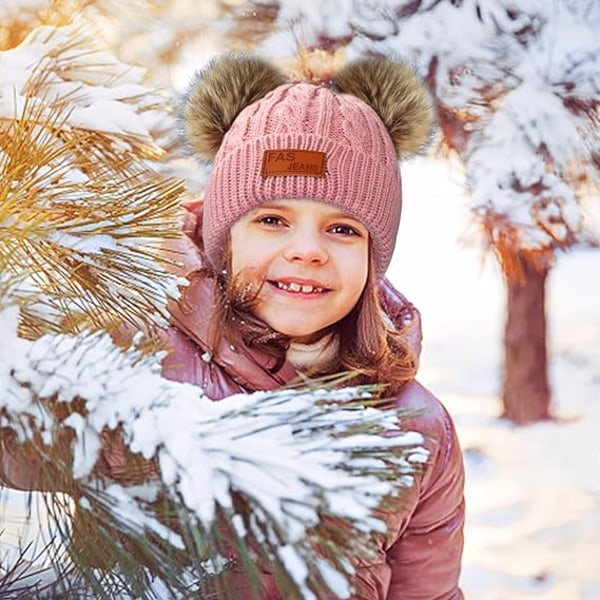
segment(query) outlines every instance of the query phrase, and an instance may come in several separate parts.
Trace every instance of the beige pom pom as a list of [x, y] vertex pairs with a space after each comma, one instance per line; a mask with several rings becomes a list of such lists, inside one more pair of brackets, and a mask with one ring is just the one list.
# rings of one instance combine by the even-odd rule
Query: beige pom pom
[[222, 142], [224, 136], [240, 112], [246, 107], [287, 81], [285, 77], [276, 67], [257, 57], [236, 53], [228, 53], [212, 60], [206, 68], [197, 73], [185, 97], [182, 114], [183, 133], [192, 151], [202, 159], [213, 160]]
[[339, 92], [354, 95], [372, 107], [382, 120], [390, 134], [399, 157], [405, 158], [424, 149], [430, 141], [434, 122], [434, 112], [428, 92], [418, 77], [407, 63], [397, 60], [367, 58], [353, 61], [341, 69], [333, 80], [332, 89]]

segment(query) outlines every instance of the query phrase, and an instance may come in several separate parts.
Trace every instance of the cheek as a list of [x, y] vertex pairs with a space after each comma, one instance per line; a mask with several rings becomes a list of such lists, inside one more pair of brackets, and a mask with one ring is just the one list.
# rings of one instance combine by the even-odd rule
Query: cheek
[[240, 260], [244, 253], [236, 252], [234, 245], [230, 247], [230, 258], [229, 262], [230, 266], [230, 271], [232, 275], [236, 275], [238, 273], [243, 269], [244, 265]]
[[244, 287], [246, 291], [253, 290], [259, 290], [262, 286], [265, 280], [268, 267], [268, 261], [265, 257], [261, 248], [264, 248], [264, 244], [256, 244], [251, 238], [251, 236], [237, 234], [233, 230], [230, 236], [228, 249], [229, 257], [229, 271], [233, 280]]
[[229, 249], [231, 272], [235, 275], [246, 269], [264, 270], [268, 263], [273, 252], [271, 248], [272, 244], [267, 244], [264, 235], [246, 222], [246, 217], [243, 217], [231, 227], [229, 238]]
[[350, 309], [358, 302], [367, 284], [369, 277], [369, 256], [368, 251], [355, 253], [351, 256], [347, 256], [342, 263], [343, 267], [341, 270], [343, 277], [344, 285], [347, 292], [345, 299], [346, 306]]
[[357, 277], [357, 285], [355, 291], [355, 296], [354, 305], [358, 302], [364, 291], [366, 287], [368, 279], [368, 272], [366, 269], [360, 278]]
[[231, 272], [233, 276], [238, 276], [243, 273], [266, 273], [269, 264], [269, 260], [260, 249], [248, 244], [236, 246], [232, 244], [229, 264], [231, 265]]
[[368, 247], [361, 252], [359, 252], [352, 263], [352, 268], [351, 270], [359, 287], [360, 288], [361, 293], [367, 283], [370, 265], [370, 253]]
[[229, 262], [232, 274], [236, 275], [249, 266], [252, 266], [253, 259], [251, 250], [252, 245], [248, 238], [248, 236], [244, 234], [244, 230], [234, 225], [231, 230], [229, 238]]

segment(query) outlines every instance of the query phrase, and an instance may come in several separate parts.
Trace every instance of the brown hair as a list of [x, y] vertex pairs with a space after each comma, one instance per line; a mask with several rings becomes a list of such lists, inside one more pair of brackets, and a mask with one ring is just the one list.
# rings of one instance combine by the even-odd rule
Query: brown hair
[[416, 375], [418, 359], [415, 352], [405, 340], [400, 330], [388, 326], [380, 300], [371, 257], [367, 281], [361, 297], [354, 308], [336, 327], [340, 342], [339, 361], [344, 370], [356, 372], [361, 383], [370, 383], [385, 384], [382, 394], [397, 392]]
[[[381, 393], [382, 397], [396, 393], [415, 376], [417, 368], [417, 357], [414, 351], [404, 339], [401, 331], [388, 326], [379, 298], [372, 253], [370, 252], [367, 282], [359, 300], [349, 314], [330, 328], [339, 336], [339, 350], [336, 364], [328, 365], [327, 374], [316, 370], [306, 373], [310, 377], [333, 374], [332, 369], [342, 372], [346, 371], [354, 373], [353, 384], [379, 384], [383, 386]], [[207, 275], [213, 277], [216, 283], [216, 300], [213, 312], [216, 339], [211, 340], [213, 347], [217, 348], [220, 337], [233, 344], [240, 339], [249, 347], [259, 348], [266, 354], [276, 360], [272, 371], [278, 371], [283, 364], [291, 341], [289, 337], [274, 330], [255, 315], [254, 310], [264, 279], [262, 273], [245, 271], [231, 278], [229, 270], [217, 273], [207, 271]], [[226, 253], [227, 264], [231, 264], [230, 248], [227, 244]]]

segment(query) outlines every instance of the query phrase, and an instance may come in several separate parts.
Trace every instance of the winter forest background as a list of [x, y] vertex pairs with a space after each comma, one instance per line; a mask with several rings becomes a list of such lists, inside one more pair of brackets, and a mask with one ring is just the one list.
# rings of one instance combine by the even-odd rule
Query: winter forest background
[[[424, 345], [419, 378], [443, 400], [455, 418], [467, 465], [467, 531], [462, 584], [468, 600], [585, 600], [600, 597], [600, 404], [599, 200], [600, 4], [593, 0], [474, 0], [263, 2], [170, 0], [151, 2], [17, 0], [0, 5], [0, 265], [3, 275], [0, 281], [0, 393], [13, 390], [15, 365], [29, 376], [39, 399], [52, 390], [68, 394], [50, 375], [75, 376], [79, 362], [61, 358], [79, 351], [69, 343], [88, 328], [101, 329], [93, 315], [124, 308], [132, 314], [158, 311], [179, 280], [157, 258], [161, 238], [172, 237], [177, 203], [200, 192], [205, 171], [189, 161], [174, 137], [176, 104], [195, 70], [223, 48], [253, 49], [279, 61], [293, 75], [324, 81], [343, 61], [365, 54], [406, 56], [426, 79], [436, 104], [440, 128], [431, 153], [403, 166], [404, 208], [397, 250], [388, 275], [423, 313]], [[21, 548], [28, 546], [27, 562], [39, 551], [40, 530], [48, 529], [43, 502], [28, 494], [0, 490], [0, 598], [8, 597], [21, 567], [35, 579], [44, 577], [44, 556], [12, 568]], [[138, 383], [152, 380], [152, 368], [134, 357], [120, 360], [106, 347], [111, 379], [123, 381], [132, 368]], [[48, 347], [64, 349], [43, 373], [31, 360], [31, 343], [42, 335], [68, 334], [68, 341], [45, 338]], [[123, 409], [109, 403], [86, 423], [71, 419], [71, 425], [89, 437], [111, 419], [127, 419]], [[1, 427], [21, 413], [31, 416], [33, 404], [12, 402], [0, 397]], [[129, 496], [119, 496], [120, 508], [159, 535], [166, 535], [147, 515], [133, 511]], [[74, 199], [78, 193], [106, 218], [101, 227]], [[89, 447], [76, 446], [77, 472], [89, 470]], [[74, 278], [67, 261], [86, 266], [95, 278]], [[326, 498], [324, 480], [315, 480], [306, 498]], [[51, 416], [45, 414], [35, 422], [46, 433], [51, 431]], [[20, 114], [52, 127], [24, 127]], [[14, 306], [20, 306], [22, 327], [17, 341]], [[138, 433], [137, 444], [151, 450], [155, 442]], [[99, 390], [87, 386], [87, 401], [103, 398]], [[333, 578], [323, 565], [314, 565], [331, 587]], [[147, 254], [136, 251], [139, 240], [151, 241]], [[200, 502], [196, 509], [210, 521], [210, 509]], [[283, 571], [292, 569], [292, 562], [279, 554]], [[103, 209], [107, 195], [115, 200], [112, 210]], [[296, 572], [291, 579], [309, 596]], [[290, 543], [302, 561], [305, 548]], [[168, 447], [169, 428], [159, 432]], [[33, 182], [17, 189], [13, 181]], [[124, 274], [107, 277], [120, 267]], [[348, 494], [348, 501], [366, 501]]]

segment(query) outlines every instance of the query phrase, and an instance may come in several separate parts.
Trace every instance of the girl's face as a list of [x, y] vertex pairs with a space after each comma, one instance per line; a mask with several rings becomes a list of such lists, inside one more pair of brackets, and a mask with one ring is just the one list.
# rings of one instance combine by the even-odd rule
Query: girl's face
[[310, 200], [293, 199], [272, 201], [250, 212], [237, 221], [231, 229], [231, 258], [233, 275], [258, 273], [264, 276], [264, 284], [259, 292], [255, 313], [273, 329], [298, 341], [309, 341], [317, 333], [345, 317], [357, 303], [366, 284], [369, 264], [369, 233], [362, 224], [336, 207]]

